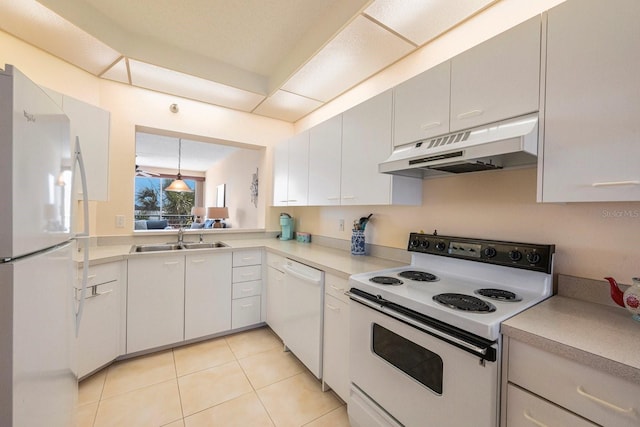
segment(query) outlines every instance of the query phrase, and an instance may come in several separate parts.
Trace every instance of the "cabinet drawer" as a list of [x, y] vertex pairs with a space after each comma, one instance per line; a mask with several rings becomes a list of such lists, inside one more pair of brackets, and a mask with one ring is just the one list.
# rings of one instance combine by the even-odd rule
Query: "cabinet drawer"
[[[87, 287], [99, 285], [119, 280], [121, 273], [121, 266], [120, 262], [113, 262], [115, 263], [110, 263], [93, 266], [90, 266], [88, 270], [88, 276]], [[81, 289], [82, 281], [82, 268], [78, 268], [77, 275], [76, 287]]]
[[241, 251], [233, 252], [233, 267], [238, 267], [252, 265], [258, 265], [262, 263], [262, 249], [253, 249], [251, 250], [245, 250]]
[[235, 283], [233, 286], [232, 299], [236, 299], [249, 297], [259, 295], [261, 294], [262, 284], [262, 280], [257, 280], [253, 281]]
[[252, 281], [261, 279], [261, 265], [251, 265], [253, 266], [237, 267], [233, 267], [232, 277], [233, 283]]
[[246, 298], [236, 299], [232, 301], [232, 329], [248, 326], [259, 323], [261, 318], [261, 299], [259, 295]]
[[348, 303], [349, 299], [345, 292], [349, 290], [348, 280], [334, 275], [325, 273], [325, 292], [330, 295], [344, 302]]
[[507, 427], [531, 427], [537, 425], [571, 427], [594, 427], [597, 425], [578, 416], [535, 395], [519, 388], [509, 383], [507, 394]]
[[601, 425], [636, 426], [640, 423], [640, 386], [620, 378], [517, 341], [509, 340], [509, 357], [508, 380], [546, 399]]

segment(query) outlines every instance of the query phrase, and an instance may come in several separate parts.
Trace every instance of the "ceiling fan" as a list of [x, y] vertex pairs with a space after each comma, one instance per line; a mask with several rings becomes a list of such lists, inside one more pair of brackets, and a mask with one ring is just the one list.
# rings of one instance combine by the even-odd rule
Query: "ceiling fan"
[[135, 167], [135, 176], [148, 177], [158, 176], [161, 174], [157, 173], [148, 171], [146, 171], [140, 168], [140, 166], [136, 164]]

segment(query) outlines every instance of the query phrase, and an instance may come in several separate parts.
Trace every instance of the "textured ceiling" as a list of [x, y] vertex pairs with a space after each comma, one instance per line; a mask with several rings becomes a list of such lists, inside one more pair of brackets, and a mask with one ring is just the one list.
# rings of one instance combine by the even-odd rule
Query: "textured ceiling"
[[496, 1], [491, 0], [232, 0], [0, 0], [0, 29], [55, 55], [97, 76], [115, 81], [291, 122], [296, 121], [389, 66]]

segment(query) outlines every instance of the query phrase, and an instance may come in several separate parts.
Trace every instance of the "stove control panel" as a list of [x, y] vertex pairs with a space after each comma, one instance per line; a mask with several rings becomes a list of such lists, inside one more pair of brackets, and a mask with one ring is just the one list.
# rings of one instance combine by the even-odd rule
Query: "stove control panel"
[[555, 249], [555, 245], [547, 245], [478, 239], [417, 233], [410, 233], [408, 245], [408, 250], [414, 252], [451, 257], [511, 267], [543, 272], [550, 274], [552, 269], [552, 259]]

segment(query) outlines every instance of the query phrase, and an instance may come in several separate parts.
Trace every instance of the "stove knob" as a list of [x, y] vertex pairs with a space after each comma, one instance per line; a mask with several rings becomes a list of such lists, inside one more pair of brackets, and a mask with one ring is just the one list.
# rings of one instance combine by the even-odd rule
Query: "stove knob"
[[532, 264], [536, 264], [541, 261], [541, 256], [539, 253], [535, 252], [531, 252], [526, 255], [526, 257], [528, 262]]
[[414, 239], [410, 241], [410, 247], [415, 248], [419, 246], [419, 241], [418, 239]]
[[440, 251], [444, 251], [446, 247], [446, 244], [443, 242], [438, 242], [437, 244], [436, 242], [435, 248]]
[[486, 247], [483, 252], [486, 257], [489, 258], [495, 257], [497, 253], [496, 249], [493, 247]]
[[520, 251], [516, 250], [511, 250], [513, 251], [509, 251], [508, 255], [511, 260], [514, 261], [518, 261], [522, 258], [522, 254]]
[[421, 242], [421, 246], [423, 249], [427, 249], [429, 247], [430, 243], [428, 240], [425, 240]]

